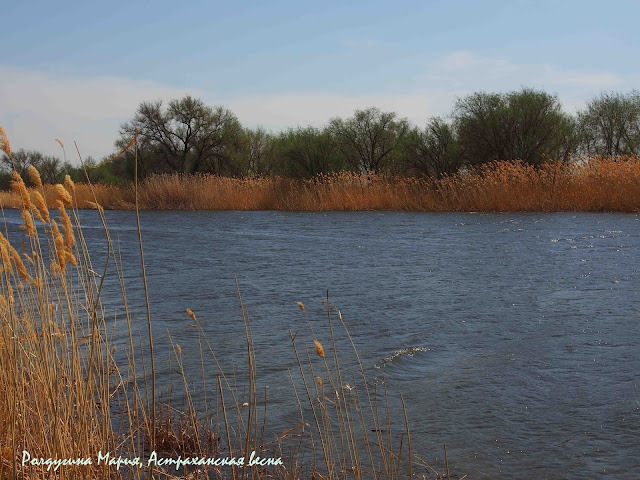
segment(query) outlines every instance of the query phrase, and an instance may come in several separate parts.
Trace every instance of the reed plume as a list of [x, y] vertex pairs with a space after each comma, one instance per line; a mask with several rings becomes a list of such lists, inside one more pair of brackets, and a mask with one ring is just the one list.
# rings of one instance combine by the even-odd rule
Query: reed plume
[[20, 195], [21, 205], [18, 207], [26, 210], [31, 210], [32, 207], [30, 199], [30, 195], [22, 178], [18, 172], [14, 170], [12, 173], [13, 180], [11, 182], [11, 189]]
[[71, 195], [69, 193], [65, 187], [61, 184], [56, 184], [54, 188], [57, 196], [58, 200], [62, 201], [66, 206], [71, 205], [72, 201]]
[[42, 181], [39, 173], [36, 167], [32, 166], [34, 165], [29, 165], [28, 169], [27, 170], [28, 175], [32, 183], [37, 187], [42, 187]]
[[76, 258], [73, 253], [72, 249], [68, 247], [65, 247], [65, 262], [73, 266], [77, 266], [77, 262]]
[[314, 340], [314, 344], [316, 353], [319, 357], [324, 358], [325, 358], [325, 353], [324, 349], [322, 345], [318, 340]]
[[64, 181], [64, 185], [70, 194], [73, 196], [75, 192], [75, 184], [69, 175], [67, 174], [65, 177]]
[[65, 209], [64, 203], [58, 199], [58, 210], [61, 216], [61, 221], [64, 232], [65, 247], [70, 250], [75, 244], [75, 237], [73, 231], [73, 226], [69, 217]]
[[30, 283], [32, 279], [28, 273], [26, 267], [23, 262], [18, 253], [10, 244], [8, 244], [15, 267], [19, 274], [26, 283]]
[[8, 243], [2, 233], [0, 233], [0, 257], [2, 258], [3, 266], [4, 271], [11, 271], [11, 259], [7, 245]]
[[44, 222], [48, 223], [50, 220], [49, 211], [44, 198], [39, 191], [33, 191], [34, 203], [36, 208], [33, 213], [39, 215], [39, 219]]
[[61, 272], [64, 274], [66, 269], [66, 251], [63, 237], [59, 230], [58, 226], [55, 220], [51, 220], [51, 224], [52, 232], [54, 240], [55, 247], [55, 251], [57, 258], [58, 266]]
[[20, 228], [24, 230], [29, 238], [34, 238], [36, 235], [36, 231], [32, 216], [28, 210], [24, 209], [21, 212], [24, 222]]
[[0, 150], [4, 151], [4, 153], [9, 157], [13, 156], [12, 155], [12, 154], [9, 141], [3, 128], [0, 125]]

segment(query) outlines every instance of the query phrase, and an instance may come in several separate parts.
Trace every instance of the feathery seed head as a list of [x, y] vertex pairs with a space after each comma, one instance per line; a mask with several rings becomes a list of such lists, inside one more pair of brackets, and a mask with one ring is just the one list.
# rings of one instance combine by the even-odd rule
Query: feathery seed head
[[37, 169], [37, 168], [32, 165], [31, 164], [28, 168], [27, 172], [29, 177], [33, 184], [37, 187], [42, 187], [42, 181], [39, 173]]
[[3, 265], [3, 269], [7, 271], [11, 271], [11, 262], [9, 252], [7, 248], [7, 243], [4, 237], [0, 243], [0, 255], [2, 259]]
[[9, 141], [3, 128], [0, 125], [0, 150], [4, 151], [7, 156], [11, 157], [11, 150]]
[[13, 180], [11, 182], [11, 189], [19, 194], [21, 198], [22, 202], [22, 209], [27, 210], [31, 210], [32, 207], [28, 190], [27, 189], [22, 178], [18, 172], [14, 170], [12, 173]]
[[8, 283], [7, 282], [6, 289], [7, 287], [6, 298], [7, 300], [10, 305], [13, 305], [14, 303], [14, 292], [12, 286]]
[[65, 247], [65, 262], [73, 266], [77, 266], [77, 261], [73, 253], [72, 254], [72, 249], [68, 247]]
[[297, 304], [302, 311], [304, 312], [305, 310], [305, 308], [302, 302], [297, 302]]
[[65, 245], [69, 250], [75, 243], [75, 237], [73, 231], [73, 227], [70, 219], [65, 209], [62, 201], [58, 200], [57, 206], [59, 211], [61, 215], [62, 226], [64, 231], [65, 237]]
[[194, 312], [189, 308], [187, 308], [186, 311], [187, 315], [193, 319], [191, 320], [197, 321]]
[[65, 175], [64, 185], [72, 196], [75, 192], [75, 184], [69, 175]]
[[15, 265], [16, 269], [22, 278], [26, 282], [30, 282], [31, 278], [27, 271], [25, 266], [17, 251], [11, 246], [11, 253], [14, 265]]
[[72, 201], [71, 196], [65, 187], [61, 184], [56, 184], [54, 188], [57, 196], [58, 200], [62, 201], [65, 205], [71, 205]]
[[93, 208], [101, 212], [104, 212], [104, 208], [99, 204], [94, 202], [88, 201], [87, 204], [89, 205]]
[[38, 209], [34, 209], [33, 212], [33, 214], [35, 217], [36, 218], [42, 222], [45, 223], [45, 221], [43, 217]]
[[39, 191], [33, 192], [34, 199], [34, 203], [36, 207], [35, 213], [40, 215], [39, 219], [44, 222], [50, 222], [49, 211], [45, 199]]
[[35, 226], [30, 212], [26, 209], [21, 211], [24, 223], [20, 228], [24, 230], [29, 238], [34, 238], [36, 234]]
[[23, 255], [31, 265], [35, 266], [35, 262], [34, 261], [27, 253], [23, 253]]
[[53, 234], [59, 270], [63, 273], [65, 273], [66, 265], [66, 251], [62, 234], [60, 232], [56, 222], [52, 218], [51, 222], [52, 232]]
[[314, 340], [314, 342], [316, 353], [319, 357], [324, 358], [325, 358], [325, 352], [323, 347], [319, 341], [318, 340]]
[[50, 265], [50, 271], [52, 276], [57, 277], [60, 273], [60, 268], [57, 260], [51, 260]]

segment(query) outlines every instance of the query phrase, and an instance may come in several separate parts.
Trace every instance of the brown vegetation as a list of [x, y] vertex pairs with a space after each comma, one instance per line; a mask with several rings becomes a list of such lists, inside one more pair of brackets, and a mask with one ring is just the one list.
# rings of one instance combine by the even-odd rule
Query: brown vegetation
[[[154, 210], [295, 210], [308, 211], [323, 210], [480, 211], [604, 211], [633, 212], [640, 211], [640, 157], [592, 158], [571, 163], [549, 162], [537, 167], [521, 162], [493, 162], [440, 180], [346, 173], [319, 175], [309, 180], [297, 180], [275, 176], [234, 178], [209, 175], [182, 176], [177, 174], [152, 176], [141, 183], [138, 191], [140, 208]], [[77, 184], [73, 191], [74, 203], [79, 208], [95, 208], [95, 202], [107, 209], [133, 209], [135, 201], [133, 186], [94, 185], [91, 190], [86, 184]], [[19, 208], [22, 203], [20, 191], [0, 192], [0, 205], [10, 208]], [[59, 187], [45, 185], [42, 190], [49, 208], [56, 207]], [[37, 203], [36, 192], [32, 190], [33, 201]]]
[[[153, 343], [134, 347], [132, 320], [119, 258], [112, 246], [103, 211], [99, 209], [107, 240], [109, 261], [114, 264], [121, 290], [124, 321], [116, 327], [128, 329], [128, 337], [120, 347], [113, 342], [113, 322], [102, 307], [102, 282], [109, 269], [92, 264], [75, 206], [86, 201], [90, 187], [39, 187], [28, 194], [20, 176], [15, 174], [12, 197], [23, 216], [25, 234], [20, 252], [0, 233], [0, 479], [56, 478], [60, 479], [185, 478], [282, 479], [310, 478], [327, 479], [412, 478], [418, 468], [423, 472], [418, 478], [444, 478], [413, 453], [408, 419], [398, 433], [393, 433], [385, 383], [369, 382], [358, 359], [359, 373], [341, 371], [334, 333], [334, 322], [352, 340], [340, 313], [326, 304], [330, 335], [323, 339], [324, 348], [317, 337], [302, 339], [290, 334], [299, 376], [292, 375], [292, 393], [299, 407], [299, 418], [273, 441], [266, 441], [267, 405], [257, 378], [250, 321], [241, 299], [242, 319], [238, 326], [245, 331], [247, 359], [241, 378], [225, 374], [193, 311], [185, 311], [201, 341], [201, 364], [214, 362], [218, 370], [196, 373], [215, 390], [203, 410], [193, 399], [193, 372], [184, 372], [182, 347], [170, 341], [183, 383], [181, 409], [159, 404], [154, 391]], [[282, 457], [284, 465], [246, 468], [234, 467], [189, 467], [177, 473], [174, 466], [151, 468], [145, 463], [154, 449], [165, 458], [244, 456], [247, 460], [253, 450], [261, 457]], [[141, 456], [143, 468], [117, 468], [96, 464], [99, 451], [132, 460]], [[22, 462], [24, 450], [33, 458], [54, 460], [92, 458], [93, 465], [52, 466]], [[247, 181], [199, 177], [188, 180], [233, 185]], [[109, 190], [97, 188], [93, 203], [104, 202], [99, 195]], [[176, 177], [160, 179], [180, 186]], [[41, 203], [44, 196], [57, 213]], [[267, 180], [254, 180], [259, 188]], [[297, 303], [306, 317], [304, 305]]]

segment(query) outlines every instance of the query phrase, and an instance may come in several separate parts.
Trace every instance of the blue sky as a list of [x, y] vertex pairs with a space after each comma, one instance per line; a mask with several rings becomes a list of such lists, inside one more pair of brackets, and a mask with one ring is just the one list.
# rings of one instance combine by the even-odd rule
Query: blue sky
[[55, 137], [70, 145], [76, 140], [83, 154], [100, 158], [112, 152], [119, 125], [132, 116], [140, 101], [176, 98], [190, 92], [212, 105], [225, 105], [246, 125], [276, 130], [296, 125], [324, 125], [332, 116], [350, 116], [355, 109], [375, 105], [422, 125], [433, 115], [447, 116], [457, 98], [477, 90], [507, 91], [529, 86], [558, 94], [567, 112], [581, 108], [585, 101], [604, 90], [628, 91], [640, 85], [640, 46], [637, 22], [640, 6], [639, 2], [565, 1], [461, 1], [381, 2], [368, 1], [260, 2], [151, 1], [139, 2], [56, 2], [52, 1], [4, 1], [0, 34], [0, 123], [5, 129], [15, 150], [28, 147], [59, 156]]

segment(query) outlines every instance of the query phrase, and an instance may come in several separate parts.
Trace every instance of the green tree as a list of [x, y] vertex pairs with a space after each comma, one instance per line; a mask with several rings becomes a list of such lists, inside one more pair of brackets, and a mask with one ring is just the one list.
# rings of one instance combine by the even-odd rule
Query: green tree
[[[120, 132], [122, 138], [116, 144], [117, 149], [127, 144], [135, 134], [137, 128], [139, 132], [139, 147], [147, 162], [146, 167], [153, 171], [167, 171], [183, 173], [204, 172], [218, 174], [238, 174], [238, 168], [232, 161], [235, 152], [240, 146], [242, 129], [239, 122], [232, 112], [220, 106], [213, 108], [206, 105], [200, 100], [186, 95], [183, 99], [169, 101], [168, 107], [164, 109], [161, 101], [151, 102], [143, 102], [139, 107], [132, 121], [124, 124]], [[130, 161], [131, 151], [128, 155]]]
[[578, 114], [582, 142], [581, 146], [584, 153], [613, 156], [632, 154], [640, 154], [640, 92], [634, 90], [626, 94], [618, 93], [604, 93], [588, 102], [586, 108]]
[[37, 151], [20, 149], [12, 154], [12, 159], [3, 154], [2, 161], [3, 165], [8, 171], [12, 171], [14, 167], [18, 173], [22, 176], [26, 183], [31, 184], [27, 174], [27, 170], [29, 166], [33, 166], [37, 168], [44, 183], [59, 183], [63, 180], [68, 164], [62, 164], [59, 158], [45, 155]]
[[574, 123], [569, 115], [563, 113], [557, 96], [525, 87], [524, 89], [504, 94], [477, 92], [457, 101], [454, 109], [453, 116], [457, 134], [460, 142], [465, 151], [465, 160], [471, 164], [480, 164], [496, 160], [521, 160], [534, 166], [544, 162], [546, 158], [565, 159], [572, 153], [566, 148], [567, 139], [572, 137]]
[[373, 107], [363, 110], [357, 110], [352, 117], [347, 119], [335, 118], [331, 120], [328, 128], [335, 140], [338, 150], [353, 170], [368, 172], [379, 171], [387, 171], [397, 166], [399, 157], [401, 144], [410, 129], [407, 119], [397, 119], [396, 113], [390, 112], [382, 112], [377, 108]]
[[43, 183], [47, 183], [52, 184], [64, 182], [65, 167], [59, 158], [51, 156], [44, 156], [39, 164], [40, 165], [35, 165], [39, 172]]
[[429, 176], [439, 179], [445, 175], [451, 175], [455, 173], [463, 166], [464, 154], [464, 149], [460, 144], [453, 129], [441, 119], [436, 117], [430, 120], [424, 130], [415, 128], [408, 134], [404, 150], [404, 158], [407, 168], [411, 173]]
[[273, 151], [274, 167], [275, 172], [287, 176], [301, 178], [309, 178], [321, 173], [329, 173], [340, 170], [342, 166], [336, 150], [336, 143], [329, 131], [310, 127], [292, 129], [282, 132], [275, 138]]

